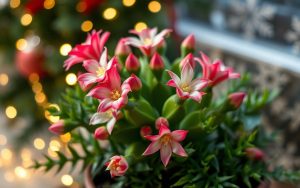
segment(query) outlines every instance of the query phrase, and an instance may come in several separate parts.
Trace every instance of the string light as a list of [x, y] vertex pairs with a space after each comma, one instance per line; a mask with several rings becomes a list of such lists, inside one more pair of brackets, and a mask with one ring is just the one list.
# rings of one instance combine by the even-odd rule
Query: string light
[[53, 157], [51, 158], [56, 158], [58, 156], [57, 153], [49, 148], [48, 147], [48, 152], [49, 156]]
[[18, 40], [17, 40], [16, 44], [16, 48], [21, 51], [25, 50], [27, 46], [28, 45], [26, 40], [22, 38]]
[[64, 44], [60, 47], [60, 54], [64, 56], [67, 56], [70, 51], [72, 50], [72, 46], [70, 44], [66, 43]]
[[89, 20], [84, 21], [81, 25], [81, 30], [85, 32], [86, 32], [90, 31], [93, 27], [93, 23]]
[[60, 136], [61, 141], [65, 143], [68, 143], [71, 139], [71, 135], [69, 132], [65, 134]]
[[11, 119], [15, 118], [17, 116], [17, 112], [16, 108], [12, 106], [8, 106], [5, 111], [7, 117]]
[[82, 1], [80, 1], [76, 6], [76, 10], [81, 13], [85, 11], [87, 6], [86, 7], [86, 3]]
[[36, 73], [31, 73], [28, 78], [30, 82], [38, 82], [39, 80], [39, 75]]
[[66, 186], [71, 186], [73, 183], [73, 179], [70, 175], [66, 174], [67, 175], [63, 175], [61, 178], [62, 185], [63, 184]]
[[20, 0], [11, 0], [10, 3], [10, 7], [12, 8], [16, 8], [20, 6]]
[[110, 7], [110, 8], [105, 9], [103, 13], [103, 18], [107, 20], [111, 20], [115, 18], [117, 15], [117, 10], [114, 8]]
[[75, 85], [77, 82], [77, 77], [74, 73], [71, 73], [67, 74], [67, 75], [65, 79], [66, 83], [69, 85]]
[[24, 14], [21, 18], [21, 20], [20, 20], [22, 25], [24, 26], [28, 26], [32, 21], [32, 16], [29, 14], [28, 13]]
[[14, 170], [17, 177], [24, 179], [28, 177], [28, 173], [27, 172], [23, 167], [19, 166], [14, 169], [16, 170]]
[[37, 93], [35, 96], [35, 101], [38, 103], [44, 103], [46, 100], [46, 95], [44, 93], [40, 92], [41, 93]]
[[36, 138], [33, 143], [35, 148], [39, 150], [43, 150], [45, 148], [45, 144], [44, 140], [40, 138]]
[[3, 73], [1, 74], [0, 75], [0, 85], [4, 86], [8, 84], [9, 80], [9, 78], [7, 74]]
[[133, 6], [135, 4], [136, 0], [122, 0], [123, 5], [127, 7]]
[[60, 145], [59, 141], [55, 140], [51, 140], [49, 144], [49, 149], [51, 149], [53, 151], [59, 151], [61, 147], [61, 143]]
[[151, 1], [150, 3], [149, 1], [148, 8], [150, 12], [155, 13], [159, 12], [161, 9], [161, 4], [157, 1]]
[[34, 93], [38, 93], [42, 92], [43, 89], [41, 83], [37, 82], [36, 82], [32, 85], [32, 89]]
[[143, 22], [140, 22], [136, 23], [134, 27], [137, 32], [143, 31], [142, 30], [147, 28], [147, 24]]
[[7, 139], [5, 135], [0, 135], [0, 145], [6, 145], [7, 141]]
[[12, 151], [9, 149], [5, 148], [1, 150], [1, 155], [2, 159], [7, 160], [5, 161], [10, 161], [12, 157]]
[[47, 9], [52, 9], [55, 5], [55, 1], [53, 0], [45, 0], [44, 3], [44, 8]]

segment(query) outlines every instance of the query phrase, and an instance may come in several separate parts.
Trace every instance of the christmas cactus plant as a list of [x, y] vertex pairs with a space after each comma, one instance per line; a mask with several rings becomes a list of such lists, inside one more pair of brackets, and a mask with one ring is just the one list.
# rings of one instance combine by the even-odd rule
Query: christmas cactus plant
[[[49, 108], [52, 115], [59, 116], [60, 120], [49, 127], [50, 131], [59, 135], [71, 132], [72, 140], [68, 144], [68, 152], [57, 151], [58, 158], [54, 159], [46, 155], [46, 161], [42, 162], [36, 161], [34, 168], [46, 167], [47, 171], [58, 165], [58, 172], [69, 162], [74, 168], [79, 161], [83, 161], [82, 169], [89, 169], [96, 184], [124, 187], [256, 187], [261, 183], [272, 179], [291, 182], [299, 180], [299, 173], [284, 170], [271, 164], [269, 158], [261, 149], [267, 146], [267, 142], [270, 138], [263, 132], [259, 116], [261, 108], [274, 98], [274, 93], [265, 91], [260, 94], [248, 88], [249, 75], [242, 76], [231, 68], [225, 66], [221, 60], [212, 60], [202, 52], [194, 56], [195, 46], [195, 40], [193, 35], [188, 36], [181, 44], [181, 55], [171, 64], [164, 54], [166, 46], [165, 39], [171, 30], [166, 29], [158, 33], [156, 28], [130, 32], [135, 36], [120, 39], [116, 47], [114, 55], [109, 55], [105, 45], [109, 37], [109, 32], [94, 31], [88, 36], [85, 42], [74, 47], [64, 65], [67, 70], [76, 64], [82, 64], [82, 71], [78, 75], [79, 86], [67, 89], [59, 104], [59, 108]], [[220, 83], [227, 83], [227, 89], [217, 96], [213, 94]], [[79, 144], [81, 148], [74, 148]]]

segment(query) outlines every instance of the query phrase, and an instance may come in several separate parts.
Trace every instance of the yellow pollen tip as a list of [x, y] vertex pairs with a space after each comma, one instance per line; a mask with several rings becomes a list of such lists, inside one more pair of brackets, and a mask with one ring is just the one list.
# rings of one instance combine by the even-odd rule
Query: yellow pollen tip
[[96, 72], [97, 76], [100, 77], [104, 75], [105, 71], [106, 70], [102, 67], [99, 67], [97, 71]]
[[165, 136], [164, 134], [160, 140], [161, 144], [165, 145], [169, 144], [171, 139], [171, 135], [169, 134], [165, 134]]
[[146, 38], [145, 40], [144, 38], [144, 44], [147, 45], [151, 45], [152, 44], [152, 40], [150, 38]]
[[120, 92], [117, 90], [115, 90], [111, 92], [111, 99], [116, 100], [118, 100], [121, 96]]

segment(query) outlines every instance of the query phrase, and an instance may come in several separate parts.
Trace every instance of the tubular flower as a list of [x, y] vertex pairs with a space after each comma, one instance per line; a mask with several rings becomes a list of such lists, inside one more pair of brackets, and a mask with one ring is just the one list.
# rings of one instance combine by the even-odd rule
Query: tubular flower
[[122, 108], [123, 106], [127, 104], [128, 100], [128, 96], [127, 95], [131, 90], [131, 88], [129, 83], [126, 79], [121, 85], [121, 79], [117, 69], [117, 65], [113, 65], [113, 67], [107, 71], [107, 80], [101, 83], [89, 92], [88, 95], [101, 100], [98, 109], [99, 112], [104, 112], [110, 109], [118, 110]]
[[183, 130], [176, 130], [171, 132], [169, 128], [165, 125], [161, 125], [159, 131], [159, 135], [149, 135], [145, 136], [146, 139], [152, 141], [152, 142], [147, 148], [143, 154], [144, 156], [146, 155], [150, 155], [160, 150], [160, 154], [161, 160], [165, 167], [166, 167], [169, 162], [172, 153], [174, 153], [178, 155], [183, 157], [187, 157], [187, 155], [184, 149], [179, 143], [180, 142], [184, 140], [188, 132], [189, 131]]
[[113, 109], [108, 109], [107, 111], [103, 112], [97, 112], [94, 114], [92, 116], [89, 124], [92, 125], [107, 123], [107, 125], [106, 125], [108, 133], [111, 134], [112, 131], [116, 122], [117, 122], [118, 116], [120, 113], [120, 112]]
[[157, 47], [164, 41], [164, 37], [172, 31], [169, 29], [165, 29], [159, 33], [157, 35], [157, 28], [151, 28], [153, 29], [146, 28], [140, 32], [134, 31], [136, 30], [132, 30], [129, 32], [138, 35], [139, 38], [133, 37], [128, 37], [127, 40], [127, 44], [134, 46], [140, 49], [143, 54], [147, 56], [151, 56], [155, 52]]
[[55, 134], [60, 135], [64, 134], [65, 132], [64, 126], [64, 122], [63, 120], [59, 120], [59, 121], [51, 125], [48, 129], [50, 131]]
[[116, 58], [112, 58], [109, 62], [107, 62], [108, 56], [106, 48], [104, 48], [104, 50], [100, 58], [99, 62], [95, 60], [90, 60], [84, 61], [83, 65], [84, 67], [88, 72], [80, 75], [79, 74], [78, 81], [80, 85], [83, 90], [86, 90], [91, 84], [101, 82], [105, 80], [107, 70], [111, 69], [111, 67], [115, 64], [117, 64]]
[[240, 107], [246, 95], [246, 93], [244, 92], [237, 92], [230, 94], [228, 97], [230, 104], [236, 109]]
[[197, 102], [201, 102], [202, 97], [205, 93], [199, 91], [204, 88], [209, 85], [207, 84], [210, 83], [206, 80], [207, 79], [197, 78], [193, 80], [194, 72], [194, 71], [190, 63], [185, 63], [181, 71], [181, 78], [179, 78], [176, 74], [171, 71], [167, 71], [172, 79], [167, 82], [167, 85], [176, 88], [177, 95], [182, 99], [185, 99], [190, 98], [196, 101]]
[[182, 60], [179, 65], [180, 67], [181, 68], [182, 68], [184, 64], [189, 63], [192, 67], [194, 70], [195, 66], [195, 62], [194, 57], [192, 53], [190, 53], [186, 55]]
[[69, 53], [69, 58], [65, 61], [64, 66], [66, 70], [70, 69], [70, 67], [86, 60], [94, 60], [98, 61], [99, 60], [103, 50], [105, 44], [108, 39], [110, 34], [109, 32], [105, 32], [101, 35], [102, 30], [99, 30], [97, 33], [94, 29], [91, 34], [89, 33], [85, 42], [81, 44], [75, 46]]
[[123, 156], [114, 156], [110, 158], [110, 161], [105, 164], [107, 166], [106, 170], [109, 170], [112, 178], [116, 176], [123, 176], [126, 172], [128, 168], [128, 164], [126, 160]]
[[211, 81], [210, 85], [213, 86], [214, 86], [228, 79], [240, 78], [240, 74], [238, 73], [234, 73], [232, 68], [229, 68], [225, 67], [225, 66], [221, 60], [217, 60], [212, 63], [211, 62], [210, 58], [205, 55], [205, 54], [201, 52], [202, 59], [198, 58], [195, 58], [195, 60], [199, 62], [202, 67], [203, 73], [203, 78], [207, 79]]

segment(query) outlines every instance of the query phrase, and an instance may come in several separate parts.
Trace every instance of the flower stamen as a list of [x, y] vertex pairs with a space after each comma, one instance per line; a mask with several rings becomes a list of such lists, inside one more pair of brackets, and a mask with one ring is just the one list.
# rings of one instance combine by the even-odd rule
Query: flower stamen
[[120, 92], [117, 90], [115, 90], [111, 92], [111, 99], [114, 100], [118, 100], [121, 96]]

